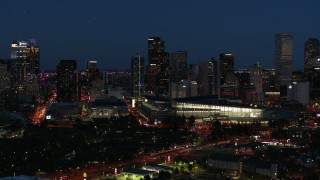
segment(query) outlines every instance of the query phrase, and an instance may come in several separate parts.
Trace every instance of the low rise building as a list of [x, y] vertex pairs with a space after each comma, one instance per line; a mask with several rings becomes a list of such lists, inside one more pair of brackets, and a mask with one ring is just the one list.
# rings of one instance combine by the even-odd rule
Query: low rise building
[[217, 153], [213, 153], [209, 156], [208, 161], [208, 167], [220, 169], [233, 170], [239, 171], [240, 172], [242, 171], [241, 163], [240, 163], [243, 156], [233, 155], [234, 154]]
[[129, 115], [129, 112], [127, 106], [122, 100], [118, 99], [108, 98], [110, 99], [96, 99], [92, 104], [90, 108], [90, 118], [109, 118], [112, 116], [124, 116]]
[[81, 114], [81, 107], [79, 103], [52, 103], [47, 106], [46, 116], [45, 114], [45, 119], [49, 121], [59, 121], [76, 120], [80, 120], [82, 119]]

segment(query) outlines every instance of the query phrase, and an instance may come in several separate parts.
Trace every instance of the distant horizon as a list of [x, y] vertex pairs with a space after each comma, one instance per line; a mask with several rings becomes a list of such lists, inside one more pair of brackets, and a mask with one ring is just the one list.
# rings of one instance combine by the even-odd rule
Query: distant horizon
[[61, 59], [73, 59], [78, 61], [79, 69], [84, 69], [86, 60], [97, 60], [101, 69], [109, 69], [130, 68], [130, 58], [140, 52], [147, 59], [147, 37], [159, 36], [165, 42], [166, 52], [175, 52], [181, 50], [188, 51], [188, 63], [192, 64], [208, 60], [212, 57], [219, 61], [219, 53], [228, 52], [235, 54], [235, 68], [248, 68], [259, 60], [262, 67], [274, 68], [274, 37], [276, 33], [289, 32], [293, 35], [293, 69], [303, 69], [304, 42], [310, 37], [320, 39], [320, 25], [317, 17], [320, 1], [307, 2], [298, 0], [291, 0], [259, 2], [253, 0], [241, 1], [232, 0], [217, 2], [206, 0], [200, 2], [188, 1], [172, 1], [164, 0], [160, 2], [151, 2], [147, 0], [135, 1], [125, 0], [121, 1], [91, 1], [79, 0], [75, 3], [68, 1], [50, 2], [38, 0], [29, 1], [21, 0], [14, 1], [4, 0], [0, 3], [0, 19], [4, 28], [0, 34], [0, 58], [10, 57], [10, 44], [15, 40], [35, 39], [41, 49], [40, 64], [40, 69], [54, 69]]

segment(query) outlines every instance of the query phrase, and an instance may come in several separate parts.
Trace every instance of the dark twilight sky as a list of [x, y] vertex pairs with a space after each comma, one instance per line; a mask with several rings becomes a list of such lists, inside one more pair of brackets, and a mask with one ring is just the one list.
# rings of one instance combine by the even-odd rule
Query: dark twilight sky
[[148, 0], [0, 0], [0, 58], [10, 58], [10, 45], [13, 40], [36, 39], [37, 43], [41, 48], [41, 69], [54, 70], [60, 59], [76, 59], [81, 70], [85, 67], [86, 59], [98, 60], [101, 69], [118, 68], [130, 68], [130, 57], [140, 51], [146, 58], [147, 54], [147, 37], [152, 36], [159, 36], [165, 41], [166, 51], [171, 52], [182, 50], [188, 51], [188, 62], [193, 63], [208, 60], [212, 57], [218, 58], [220, 52], [233, 52], [235, 56], [235, 64], [237, 68], [247, 68], [259, 60], [263, 67], [274, 67], [274, 34], [280, 32], [291, 32], [294, 37], [294, 56], [293, 60], [295, 69], [302, 69], [303, 63], [303, 45], [308, 37], [320, 38], [320, 0], [270, 0], [266, 1], [250, 0], [167, 0], [156, 1]]

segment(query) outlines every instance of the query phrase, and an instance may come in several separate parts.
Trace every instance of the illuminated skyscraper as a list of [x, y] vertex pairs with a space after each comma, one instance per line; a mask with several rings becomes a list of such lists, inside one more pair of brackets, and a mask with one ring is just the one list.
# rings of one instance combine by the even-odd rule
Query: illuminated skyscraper
[[220, 56], [220, 68], [221, 82], [219, 83], [224, 84], [226, 79], [227, 75], [233, 74], [234, 72], [234, 55], [230, 53], [221, 53]]
[[305, 73], [308, 73], [308, 71], [311, 67], [312, 69], [312, 63], [311, 58], [315, 58], [320, 55], [320, 44], [318, 39], [314, 38], [310, 38], [305, 42], [304, 47], [304, 69]]
[[78, 102], [80, 99], [81, 92], [80, 91], [79, 77], [79, 73], [77, 70], [77, 64], [75, 60], [61, 60], [57, 67], [57, 98], [58, 102]]
[[35, 40], [33, 38], [32, 40], [18, 41], [13, 41], [12, 45], [11, 46], [11, 59], [21, 59], [30, 64], [30, 67], [29, 72], [34, 74], [38, 74], [39, 72], [39, 65], [40, 53], [40, 49], [36, 44]]
[[[277, 81], [276, 86], [278, 90], [280, 90], [280, 85], [287, 86], [291, 84], [292, 78], [292, 71], [293, 67], [292, 62], [292, 56], [293, 36], [289, 33], [279, 33], [275, 35], [275, 69]], [[286, 89], [286, 87], [283, 88]]]
[[[13, 41], [11, 45], [11, 59], [9, 63], [10, 65], [11, 82], [11, 86], [18, 92], [20, 101], [21, 102], [31, 98], [37, 100], [39, 100], [39, 58], [40, 50], [36, 43], [34, 39], [30, 40], [20, 41]], [[34, 100], [31, 101], [35, 103]]]
[[186, 80], [188, 77], [188, 69], [187, 55], [187, 51], [176, 51], [178, 52], [170, 53], [170, 57], [171, 75], [171, 82], [178, 82], [182, 80]]
[[198, 90], [198, 94], [201, 96], [209, 95], [209, 75], [211, 71], [210, 61], [203, 61], [199, 63], [199, 72], [197, 78]]
[[148, 40], [148, 60], [146, 76], [146, 94], [155, 96], [160, 97], [167, 97], [169, 93], [169, 72], [168, 74], [169, 66], [169, 59], [168, 55], [165, 51], [164, 41], [161, 40], [160, 37], [150, 37]]
[[209, 74], [209, 91], [211, 95], [216, 95], [220, 96], [220, 67], [218, 61], [216, 61], [212, 56], [211, 61], [209, 64], [211, 66], [211, 70], [212, 70]]
[[308, 62], [310, 66], [307, 70], [306, 75], [307, 79], [310, 83], [310, 95], [311, 99], [318, 99], [320, 96], [320, 56], [317, 57], [308, 59]]
[[87, 81], [89, 86], [91, 87], [92, 85], [92, 81], [96, 80], [100, 78], [100, 74], [98, 66], [98, 62], [96, 61], [90, 60], [88, 61], [87, 62]]
[[251, 94], [256, 96], [255, 100], [257, 101], [260, 101], [260, 103], [263, 99], [263, 69], [260, 65], [258, 61], [257, 63], [253, 65], [250, 69], [250, 81], [251, 85], [253, 85], [255, 89], [255, 93]]
[[139, 54], [140, 55], [131, 58], [131, 95], [134, 96], [141, 96], [144, 90], [144, 58]]
[[11, 77], [11, 86], [18, 86], [30, 84], [29, 79], [30, 76], [27, 74], [31, 74], [29, 72], [30, 68], [30, 64], [26, 62], [22, 59], [10, 59], [9, 64], [10, 73]]
[[5, 91], [3, 90], [8, 89], [10, 88], [10, 84], [11, 80], [9, 68], [8, 69], [9, 65], [9, 61], [7, 60], [0, 60], [0, 92]]
[[262, 91], [262, 86], [263, 82], [262, 80], [263, 76], [262, 72], [262, 68], [259, 63], [258, 61], [257, 63], [253, 65], [250, 69], [250, 81], [251, 85], [253, 85], [255, 87], [255, 91], [259, 93], [263, 92]]

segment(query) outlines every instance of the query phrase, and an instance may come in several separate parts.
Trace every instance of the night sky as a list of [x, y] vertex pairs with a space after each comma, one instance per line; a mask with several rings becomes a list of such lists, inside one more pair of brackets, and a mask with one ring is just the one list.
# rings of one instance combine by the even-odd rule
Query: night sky
[[159, 1], [145, 0], [0, 0], [0, 58], [10, 58], [10, 45], [13, 40], [35, 39], [41, 48], [41, 69], [54, 70], [60, 59], [77, 59], [80, 69], [85, 68], [85, 61], [90, 59], [99, 61], [100, 69], [121, 68], [130, 68], [130, 57], [140, 52], [147, 57], [147, 37], [152, 36], [160, 36], [166, 43], [166, 51], [171, 52], [182, 50], [188, 51], [190, 63], [208, 60], [212, 57], [218, 58], [219, 52], [235, 52], [235, 64], [237, 68], [247, 68], [258, 60], [263, 67], [274, 67], [274, 34], [280, 32], [291, 32], [294, 37], [294, 69], [302, 69], [303, 63], [303, 46], [308, 37], [320, 38], [320, 0], [270, 0], [266, 1], [248, 0], [222, 0], [218, 2], [213, 0], [201, 0], [197, 1], [185, 0], [163, 0]]

